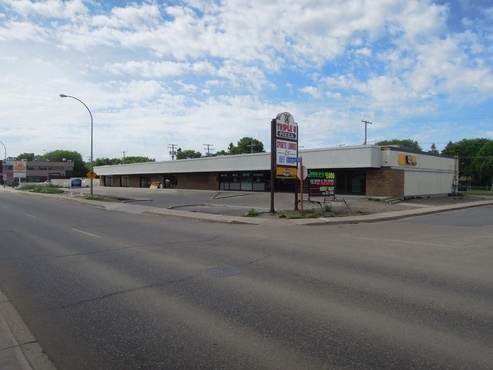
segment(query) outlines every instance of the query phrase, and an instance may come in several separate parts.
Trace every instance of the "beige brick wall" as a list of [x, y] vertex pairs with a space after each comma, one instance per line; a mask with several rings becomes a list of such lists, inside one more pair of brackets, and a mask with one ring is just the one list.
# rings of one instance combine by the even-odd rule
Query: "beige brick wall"
[[368, 170], [366, 177], [366, 196], [389, 196], [403, 198], [404, 196], [404, 171], [391, 169], [381, 169], [377, 170]]

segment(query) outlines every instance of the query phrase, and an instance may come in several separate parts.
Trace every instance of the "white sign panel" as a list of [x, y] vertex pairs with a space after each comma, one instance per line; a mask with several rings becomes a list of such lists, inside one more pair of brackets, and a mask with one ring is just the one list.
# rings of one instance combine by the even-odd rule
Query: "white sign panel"
[[277, 115], [276, 120], [276, 137], [282, 139], [293, 140], [298, 141], [298, 133], [297, 124], [294, 120], [293, 116], [289, 113], [285, 112]]
[[298, 161], [297, 154], [297, 142], [282, 140], [277, 139], [276, 142], [276, 159], [277, 157], [276, 163], [277, 165], [286, 166], [297, 166]]
[[19, 178], [26, 178], [27, 162], [25, 161], [14, 161], [13, 169], [14, 175], [14, 177]]

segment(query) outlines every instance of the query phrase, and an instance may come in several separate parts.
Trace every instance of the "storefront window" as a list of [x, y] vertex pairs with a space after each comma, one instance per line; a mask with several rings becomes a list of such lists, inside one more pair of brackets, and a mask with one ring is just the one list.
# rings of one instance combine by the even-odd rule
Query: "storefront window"
[[127, 175], [125, 176], [121, 176], [121, 181], [120, 186], [123, 187], [128, 187], [129, 185], [129, 176]]
[[241, 190], [241, 186], [240, 175], [237, 173], [233, 173], [235, 174], [231, 174], [230, 189], [231, 190]]
[[268, 191], [269, 189], [268, 183], [269, 179], [269, 171], [263, 171], [261, 172], [253, 172], [231, 173], [224, 173], [220, 174], [220, 190], [230, 190], [253, 191]]
[[146, 188], [150, 187], [152, 182], [151, 180], [151, 176], [141, 176], [140, 179], [140, 187], [142, 188]]
[[241, 190], [248, 191], [252, 191], [252, 174], [250, 173], [242, 173], [241, 176]]

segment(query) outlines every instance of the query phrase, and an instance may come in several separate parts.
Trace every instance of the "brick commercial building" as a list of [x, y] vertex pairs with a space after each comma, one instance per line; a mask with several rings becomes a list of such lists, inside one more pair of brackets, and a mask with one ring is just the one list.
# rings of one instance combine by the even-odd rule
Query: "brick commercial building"
[[[359, 194], [369, 196], [407, 197], [448, 194], [454, 192], [457, 179], [458, 165], [455, 158], [389, 146], [362, 145], [356, 146], [304, 150], [297, 153], [302, 159], [304, 167], [311, 171], [331, 171], [335, 176], [335, 193], [340, 194]], [[256, 153], [239, 155], [208, 157], [203, 158], [94, 167], [101, 186], [126, 187], [147, 187], [158, 183], [165, 187], [173, 187], [181, 189], [224, 190], [245, 191], [270, 191], [271, 187], [270, 169], [271, 165], [271, 153]], [[295, 179], [275, 178], [275, 191], [293, 191], [298, 183]]]
[[6, 162], [3, 165], [4, 176], [2, 179], [9, 186], [15, 183], [19, 184], [19, 178], [21, 183], [36, 183], [43, 182], [47, 180], [62, 179], [67, 179], [73, 176], [74, 163], [70, 161], [55, 162], [51, 161], [18, 161], [14, 158], [7, 158]]

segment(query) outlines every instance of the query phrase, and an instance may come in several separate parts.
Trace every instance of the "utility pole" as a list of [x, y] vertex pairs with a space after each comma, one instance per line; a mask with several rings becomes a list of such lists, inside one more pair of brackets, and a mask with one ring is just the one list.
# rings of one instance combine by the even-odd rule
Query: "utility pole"
[[367, 145], [367, 126], [368, 124], [372, 124], [372, 122], [365, 120], [361, 120], [364, 124], [365, 122], [365, 138], [364, 145]]
[[123, 164], [125, 164], [125, 153], [126, 155], [127, 151], [121, 151], [121, 152], [123, 155]]
[[205, 156], [209, 157], [210, 156], [210, 152], [211, 150], [213, 151], [214, 149], [209, 148], [213, 146], [213, 144], [203, 144], [206, 148], [207, 146], [206, 151], [207, 149], [207, 155]]
[[249, 147], [251, 148], [251, 154], [253, 154], [254, 146], [253, 139], [252, 139], [250, 144], [246, 146]]
[[177, 144], [169, 144], [168, 147], [168, 149], [171, 149], [169, 153], [171, 156], [172, 160], [176, 159], [175, 158], [176, 152], [175, 148], [177, 148]]

